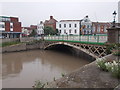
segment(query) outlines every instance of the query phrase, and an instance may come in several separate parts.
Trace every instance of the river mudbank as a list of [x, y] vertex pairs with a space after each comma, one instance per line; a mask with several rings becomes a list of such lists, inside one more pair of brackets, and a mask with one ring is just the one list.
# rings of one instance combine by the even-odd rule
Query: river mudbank
[[41, 42], [42, 43], [38, 42], [40, 43], [30, 43], [32, 44], [22, 43], [13, 45], [2, 47], [1, 46], [1, 51], [2, 53], [9, 52], [16, 52], [23, 51], [32, 50], [39, 49], [43, 49], [43, 43]]
[[[120, 82], [120, 80], [111, 76], [111, 74], [109, 72], [103, 71], [99, 68], [97, 66], [96, 61], [93, 62], [82, 67], [78, 69], [77, 70], [70, 73], [59, 79], [56, 79], [58, 80], [52, 82], [45, 86], [47, 88], [114, 88], [118, 86]], [[104, 57], [108, 60], [114, 60], [118, 58], [118, 57], [111, 54], [111, 55], [106, 56]]]

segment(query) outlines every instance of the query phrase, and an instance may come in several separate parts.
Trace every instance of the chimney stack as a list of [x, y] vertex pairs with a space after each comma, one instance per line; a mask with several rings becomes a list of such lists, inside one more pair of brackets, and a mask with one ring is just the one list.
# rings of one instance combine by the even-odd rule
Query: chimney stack
[[88, 18], [88, 15], [86, 15], [86, 18]]
[[50, 16], [50, 19], [53, 19], [53, 16]]

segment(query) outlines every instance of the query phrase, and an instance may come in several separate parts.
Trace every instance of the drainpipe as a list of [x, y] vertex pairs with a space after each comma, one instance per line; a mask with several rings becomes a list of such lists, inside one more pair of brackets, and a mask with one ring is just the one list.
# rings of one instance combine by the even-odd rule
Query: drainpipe
[[82, 27], [81, 23], [83, 20], [82, 18], [80, 21], [80, 30], [79, 35], [83, 35], [81, 34], [82, 32], [81, 33], [82, 28], [81, 30]]

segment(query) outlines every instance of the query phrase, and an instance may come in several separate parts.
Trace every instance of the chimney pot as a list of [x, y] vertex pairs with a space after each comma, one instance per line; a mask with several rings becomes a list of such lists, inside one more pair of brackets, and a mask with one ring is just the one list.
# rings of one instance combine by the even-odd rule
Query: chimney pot
[[50, 19], [53, 19], [53, 16], [50, 16]]

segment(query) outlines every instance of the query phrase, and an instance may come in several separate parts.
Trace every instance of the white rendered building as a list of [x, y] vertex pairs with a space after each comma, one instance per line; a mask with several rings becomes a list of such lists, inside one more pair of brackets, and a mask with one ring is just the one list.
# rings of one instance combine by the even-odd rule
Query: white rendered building
[[84, 18], [81, 22], [81, 34], [92, 34], [92, 23], [88, 17], [87, 15], [85, 18], [84, 16]]
[[44, 24], [41, 20], [40, 22], [37, 26], [37, 34], [40, 35], [44, 34]]
[[22, 28], [22, 33], [26, 36], [30, 35], [29, 30], [25, 28]]
[[80, 33], [80, 20], [62, 20], [58, 22], [56, 22], [56, 29], [58, 29], [59, 34], [62, 35], [79, 35]]

